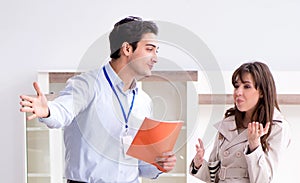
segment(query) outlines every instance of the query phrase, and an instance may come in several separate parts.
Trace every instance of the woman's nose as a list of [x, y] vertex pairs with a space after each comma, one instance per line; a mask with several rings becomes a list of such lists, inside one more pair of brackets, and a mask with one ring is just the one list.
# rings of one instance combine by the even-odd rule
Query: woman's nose
[[235, 89], [235, 93], [237, 96], [241, 96], [242, 94], [242, 89], [240, 87]]

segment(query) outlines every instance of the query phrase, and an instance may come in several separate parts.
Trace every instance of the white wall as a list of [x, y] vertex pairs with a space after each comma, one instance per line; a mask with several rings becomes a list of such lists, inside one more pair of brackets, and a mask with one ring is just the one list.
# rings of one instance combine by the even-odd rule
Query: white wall
[[[7, 1], [1, 0], [0, 5], [0, 58], [2, 67], [0, 74], [1, 118], [0, 122], [2, 127], [0, 139], [1, 153], [0, 160], [1, 164], [0, 171], [1, 182], [19, 183], [24, 181], [24, 132], [23, 115], [19, 112], [19, 94], [33, 94], [32, 81], [36, 80], [37, 70], [52, 70], [77, 69], [82, 58], [94, 42], [110, 30], [115, 22], [126, 15], [136, 15], [155, 20], [174, 23], [187, 29], [198, 36], [207, 46], [216, 59], [221, 69], [231, 71], [244, 60], [260, 58], [265, 60], [273, 70], [280, 72], [300, 71], [300, 57], [298, 53], [300, 38], [299, 34], [300, 30], [299, 13], [300, 2], [295, 0], [268, 0], [262, 1], [230, 0], [224, 1], [186, 0], [142, 1], [138, 0], [126, 1], [109, 0], [104, 2], [99, 0], [88, 1], [80, 0], [51, 1], [41, 0], [13, 0]], [[294, 87], [298, 83], [296, 78], [288, 78], [289, 80], [281, 79], [278, 85], [279, 89], [285, 82]], [[174, 52], [165, 52], [161, 50], [162, 56], [171, 59]], [[191, 63], [181, 60], [177, 60], [188, 67]], [[107, 57], [100, 49], [99, 58]], [[299, 93], [299, 87], [294, 90]]]

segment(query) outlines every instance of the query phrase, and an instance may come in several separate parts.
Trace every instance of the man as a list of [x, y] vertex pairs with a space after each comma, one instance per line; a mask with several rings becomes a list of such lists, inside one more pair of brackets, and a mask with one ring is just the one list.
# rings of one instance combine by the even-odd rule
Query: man
[[[37, 93], [36, 97], [21, 95], [21, 106], [20, 112], [32, 112], [28, 120], [38, 117], [41, 122], [46, 124], [49, 128], [64, 128], [64, 139], [66, 150], [65, 158], [66, 164], [65, 173], [68, 183], [81, 182], [95, 183], [110, 182], [124, 182], [137, 183], [139, 176], [151, 178], [157, 178], [162, 172], [152, 165], [133, 158], [126, 155], [126, 146], [135, 135], [144, 118], [151, 115], [151, 100], [149, 96], [136, 86], [136, 80], [145, 76], [151, 75], [151, 70], [153, 66], [157, 61], [157, 56], [158, 44], [157, 37], [158, 29], [155, 23], [151, 21], [145, 21], [138, 17], [127, 17], [116, 23], [112, 31], [109, 36], [111, 53], [111, 60], [101, 68], [76, 76], [68, 80], [66, 87], [54, 101], [48, 101], [39, 88], [38, 83], [34, 82], [34, 87]], [[175, 155], [171, 152], [167, 152], [161, 157], [157, 157], [157, 163], [168, 172], [174, 168], [176, 161]]]

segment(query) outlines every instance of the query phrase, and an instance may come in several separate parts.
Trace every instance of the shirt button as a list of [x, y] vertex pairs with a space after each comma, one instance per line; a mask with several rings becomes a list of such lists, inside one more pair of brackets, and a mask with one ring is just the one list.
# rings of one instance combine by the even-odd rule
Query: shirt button
[[239, 158], [242, 156], [242, 153], [238, 151], [237, 153], [236, 151], [236, 157]]
[[229, 151], [224, 151], [223, 156], [224, 154], [224, 157], [230, 156], [228, 155], [230, 154]]

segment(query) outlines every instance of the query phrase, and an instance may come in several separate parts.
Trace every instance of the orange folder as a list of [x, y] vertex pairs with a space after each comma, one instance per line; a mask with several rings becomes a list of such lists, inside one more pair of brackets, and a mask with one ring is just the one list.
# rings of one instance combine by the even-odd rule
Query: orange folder
[[163, 153], [172, 151], [173, 149], [181, 129], [184, 121], [159, 121], [148, 118], [145, 118], [141, 126], [133, 140], [126, 154], [154, 165], [160, 170], [165, 172], [165, 170], [155, 162], [155, 159], [163, 155]]

